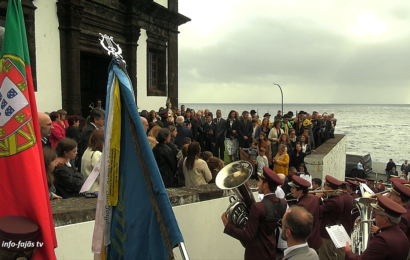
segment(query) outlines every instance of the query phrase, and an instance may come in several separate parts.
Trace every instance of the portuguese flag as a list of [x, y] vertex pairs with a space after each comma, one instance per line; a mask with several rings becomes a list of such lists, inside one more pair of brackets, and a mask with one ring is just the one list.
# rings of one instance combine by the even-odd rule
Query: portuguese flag
[[23, 13], [20, 0], [9, 0], [8, 4], [3, 44], [0, 55], [0, 153], [0, 217], [7, 216], [22, 216], [30, 218], [40, 227], [37, 239], [36, 252], [33, 259], [37, 260], [56, 259], [54, 249], [57, 246], [48, 192], [48, 188], [43, 161], [41, 139], [31, 71]]

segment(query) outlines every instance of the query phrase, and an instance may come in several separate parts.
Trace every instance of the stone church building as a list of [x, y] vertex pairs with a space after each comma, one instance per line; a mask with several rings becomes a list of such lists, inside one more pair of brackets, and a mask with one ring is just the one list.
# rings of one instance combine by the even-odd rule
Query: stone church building
[[[105, 106], [105, 99], [110, 58], [99, 44], [100, 33], [113, 36], [114, 40], [122, 49], [122, 55], [128, 66], [127, 70], [132, 82], [139, 110], [157, 110], [161, 105], [165, 107], [166, 99], [170, 98], [173, 105], [178, 105], [178, 26], [191, 20], [178, 12], [178, 0], [22, 0], [23, 11], [25, 16], [27, 35], [37, 101], [38, 111], [45, 112], [55, 111], [62, 108], [73, 114], [87, 116], [91, 101], [95, 104], [99, 98]], [[4, 34], [4, 27], [8, 0], [0, 0], [0, 34]]]

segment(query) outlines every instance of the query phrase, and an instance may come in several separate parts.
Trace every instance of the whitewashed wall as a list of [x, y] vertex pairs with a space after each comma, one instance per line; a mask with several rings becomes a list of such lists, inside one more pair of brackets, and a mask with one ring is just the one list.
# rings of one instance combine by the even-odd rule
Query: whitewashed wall
[[326, 175], [330, 175], [334, 177], [339, 180], [343, 180], [343, 182], [345, 178], [346, 158], [346, 136], [344, 136], [323, 159], [323, 179]]
[[39, 112], [51, 112], [62, 108], [61, 87], [60, 54], [60, 50], [59, 25], [57, 15], [57, 8], [56, 1], [52, 0], [34, 0], [33, 2], [36, 7], [35, 14], [36, 61], [37, 88], [36, 97], [37, 107]]
[[[227, 260], [232, 259], [243, 259], [244, 253], [244, 249], [239, 241], [223, 233], [224, 227], [221, 220], [221, 216], [229, 204], [227, 196], [223, 198], [181, 206], [173, 207], [174, 212], [185, 241], [186, 246], [190, 259], [205, 259], [209, 260], [214, 259]], [[93, 259], [93, 254], [91, 254], [91, 244], [94, 225], [94, 221], [90, 221], [72, 225], [57, 227], [56, 231], [58, 246], [55, 251], [58, 260], [89, 260]], [[174, 252], [177, 260], [182, 258], [178, 248], [174, 248]], [[257, 197], [256, 192], [253, 196]]]
[[309, 172], [313, 178], [319, 178], [323, 180], [326, 175], [330, 175], [340, 180], [345, 180], [346, 154], [346, 136], [344, 136], [327, 154], [323, 155], [313, 153], [305, 157], [305, 161], [307, 168]]
[[154, 0], [154, 2], [155, 2], [167, 8], [168, 8], [168, 0]]
[[145, 29], [141, 29], [141, 34], [138, 41], [137, 56], [137, 100], [138, 110], [141, 111], [145, 109], [149, 111], [152, 110], [158, 111], [159, 107], [165, 107], [166, 103], [167, 97], [147, 96], [147, 66], [146, 68], [147, 60], [147, 39], [148, 37]]

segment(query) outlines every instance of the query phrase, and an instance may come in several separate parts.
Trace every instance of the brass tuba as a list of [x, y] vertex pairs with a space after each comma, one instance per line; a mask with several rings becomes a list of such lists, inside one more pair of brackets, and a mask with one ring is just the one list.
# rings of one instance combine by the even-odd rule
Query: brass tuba
[[218, 174], [215, 182], [217, 186], [221, 189], [226, 190], [233, 190], [234, 194], [229, 197], [230, 204], [226, 211], [227, 217], [229, 222], [233, 223], [236, 227], [244, 229], [248, 218], [249, 212], [252, 205], [255, 201], [254, 197], [250, 189], [247, 181], [251, 177], [253, 170], [251, 163], [244, 161], [237, 161], [229, 164], [223, 168], [221, 170]]
[[372, 217], [373, 209], [370, 203], [376, 199], [372, 198], [361, 197], [353, 200], [352, 202], [356, 209], [351, 210], [353, 215], [356, 212], [352, 212], [357, 209], [360, 214], [355, 221], [353, 230], [351, 236], [351, 243], [352, 241], [351, 249], [353, 253], [359, 255], [363, 253], [366, 249], [369, 242], [372, 224], [374, 220]]

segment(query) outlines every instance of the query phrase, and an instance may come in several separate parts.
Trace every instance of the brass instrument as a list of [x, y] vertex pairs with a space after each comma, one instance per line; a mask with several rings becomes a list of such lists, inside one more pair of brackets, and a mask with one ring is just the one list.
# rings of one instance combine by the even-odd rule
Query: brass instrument
[[[360, 216], [356, 218], [351, 236], [352, 243], [351, 248], [353, 253], [359, 255], [363, 253], [366, 249], [368, 245], [371, 231], [372, 223], [375, 221], [372, 217], [373, 209], [370, 203], [375, 199], [373, 198], [360, 197], [362, 198], [357, 198], [352, 201], [353, 204], [359, 212]], [[353, 208], [352, 213], [353, 214], [355, 213]]]
[[341, 195], [343, 192], [343, 190], [339, 190], [340, 189], [336, 190], [316, 190], [307, 192], [310, 194], [323, 193], [334, 193], [338, 195]]
[[230, 204], [226, 211], [228, 221], [232, 223], [239, 228], [244, 228], [248, 219], [249, 212], [252, 205], [255, 201], [254, 197], [250, 189], [247, 181], [251, 177], [253, 170], [252, 164], [247, 161], [236, 161], [225, 166], [218, 174], [215, 181], [216, 185], [221, 189], [226, 190], [231, 190], [235, 193], [229, 197]]
[[373, 194], [374, 195], [365, 196], [367, 195], [365, 191], [364, 197], [374, 198], [378, 197], [376, 196], [379, 195], [384, 194], [390, 192], [390, 189], [386, 189], [385, 191]]

